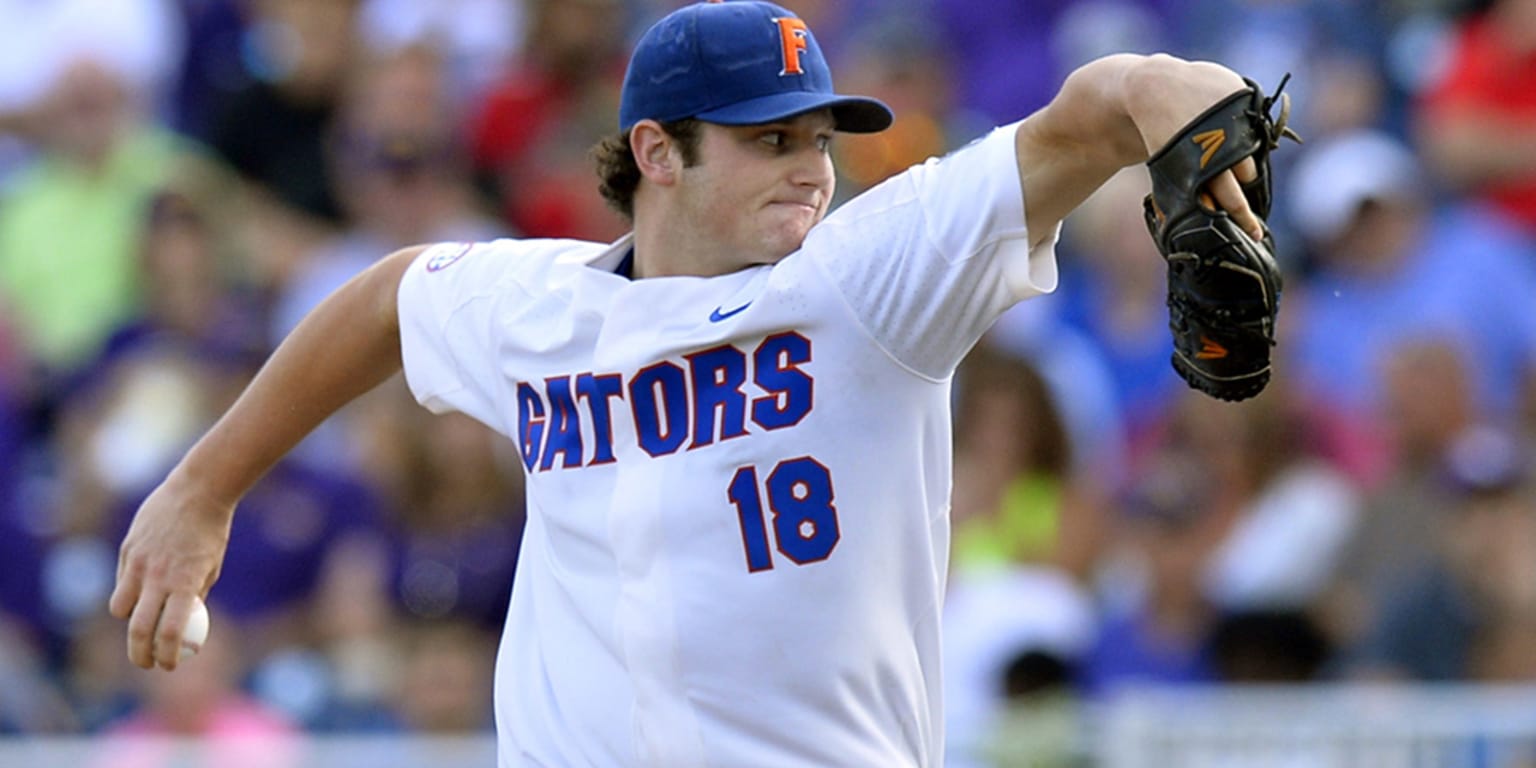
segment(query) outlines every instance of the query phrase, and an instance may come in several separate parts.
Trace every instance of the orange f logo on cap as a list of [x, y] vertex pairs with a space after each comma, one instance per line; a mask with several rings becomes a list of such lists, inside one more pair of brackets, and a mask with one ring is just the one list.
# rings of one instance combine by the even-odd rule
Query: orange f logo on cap
[[783, 67], [780, 76], [805, 74], [801, 62], [801, 53], [806, 50], [807, 44], [808, 27], [802, 19], [793, 17], [774, 18], [781, 37], [783, 61]]

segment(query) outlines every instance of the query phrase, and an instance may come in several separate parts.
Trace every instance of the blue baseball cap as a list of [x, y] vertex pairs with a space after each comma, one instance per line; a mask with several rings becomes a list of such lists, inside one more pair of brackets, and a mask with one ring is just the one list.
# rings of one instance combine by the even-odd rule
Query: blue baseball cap
[[835, 94], [827, 61], [806, 24], [790, 11], [768, 2], [744, 0], [737, 2], [707, 2], [690, 5], [673, 12], [645, 31], [632, 55], [621, 92], [620, 131], [627, 131], [643, 118], [666, 122], [689, 118], [725, 125], [745, 125], [770, 123], [821, 108], [830, 108], [838, 131], [870, 134], [888, 128], [894, 119], [890, 108], [873, 98]]

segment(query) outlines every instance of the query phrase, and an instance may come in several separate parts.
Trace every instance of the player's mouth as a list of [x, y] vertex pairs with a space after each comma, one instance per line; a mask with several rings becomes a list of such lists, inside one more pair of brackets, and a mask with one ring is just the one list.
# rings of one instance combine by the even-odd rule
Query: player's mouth
[[809, 202], [793, 200], [774, 200], [769, 205], [784, 206], [793, 209], [805, 211], [813, 215], [819, 212], [819, 206], [813, 203]]

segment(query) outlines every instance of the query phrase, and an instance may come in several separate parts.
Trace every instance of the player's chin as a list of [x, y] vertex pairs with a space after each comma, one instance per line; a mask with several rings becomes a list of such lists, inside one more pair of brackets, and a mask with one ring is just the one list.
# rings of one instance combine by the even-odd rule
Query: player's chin
[[800, 249], [805, 239], [805, 231], [778, 231], [763, 239], [760, 250], [760, 262], [765, 263], [775, 263], [792, 253]]
[[799, 249], [818, 219], [814, 211], [806, 212], [802, 209], [789, 209], [786, 215], [775, 217], [764, 231], [763, 242], [765, 249], [777, 254], [776, 260]]

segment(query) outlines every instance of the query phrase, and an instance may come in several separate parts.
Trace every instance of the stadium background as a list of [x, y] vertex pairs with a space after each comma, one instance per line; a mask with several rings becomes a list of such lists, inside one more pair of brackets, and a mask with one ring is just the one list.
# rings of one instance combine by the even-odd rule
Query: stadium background
[[[1010, 312], [957, 378], [955, 547], [945, 655], [952, 764], [1196, 764], [1196, 758], [1113, 751], [1091, 737], [1117, 718], [1167, 739], [1248, 710], [1260, 721], [1392, 745], [1412, 717], [1442, 717], [1447, 754], [1470, 765], [1530, 764], [1536, 731], [1533, 696], [1504, 697], [1536, 679], [1536, 509], [1530, 449], [1536, 422], [1536, 3], [1531, 0], [783, 0], [811, 22], [843, 89], [884, 98], [899, 118], [887, 134], [837, 139], [841, 197], [1042, 106], [1073, 66], [1110, 51], [1162, 52], [1221, 61], [1271, 88], [1291, 72], [1292, 123], [1308, 141], [1278, 152], [1275, 228], [1287, 274], [1275, 382], [1254, 402], [1224, 405], [1190, 394], [1169, 368], [1161, 264], [1139, 218], [1144, 173], [1118, 176], [1066, 224], [1061, 291]], [[516, 457], [505, 443], [465, 418], [428, 416], [394, 380], [329, 421], [250, 495], [237, 518], [223, 577], [212, 593], [214, 641], [178, 674], [143, 674], [125, 663], [123, 626], [105, 614], [118, 544], [136, 504], [236, 393], [275, 343], [322, 297], [384, 253], [414, 242], [517, 236], [617, 237], [624, 223], [600, 203], [586, 150], [613, 127], [627, 45], [674, 2], [642, 0], [0, 0], [0, 751], [23, 764], [82, 764], [89, 745], [123, 734], [284, 742], [288, 739], [467, 737], [482, 747], [490, 725], [489, 672], [514, 568], [522, 514]], [[1499, 751], [1474, 736], [1467, 712], [1508, 725]], [[1365, 684], [1396, 693], [1391, 707], [1340, 690]], [[1393, 751], [1374, 765], [1452, 764]], [[1180, 706], [1213, 719], [1158, 720]], [[72, 742], [40, 758], [14, 749]], [[1252, 709], [1219, 706], [1250, 690]]]

